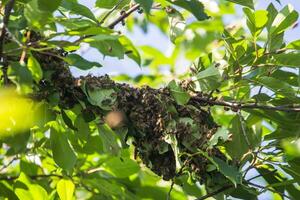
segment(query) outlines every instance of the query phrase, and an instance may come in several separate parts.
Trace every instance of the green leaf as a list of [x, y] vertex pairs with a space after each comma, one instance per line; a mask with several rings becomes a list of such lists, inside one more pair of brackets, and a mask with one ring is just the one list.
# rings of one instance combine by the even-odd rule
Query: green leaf
[[116, 58], [122, 59], [124, 58], [125, 50], [123, 46], [119, 40], [103, 40], [99, 41], [95, 41], [89, 42], [90, 46], [96, 48], [101, 53], [105, 56], [118, 57]]
[[57, 184], [56, 189], [59, 196], [61, 200], [71, 200], [73, 199], [73, 195], [75, 188], [75, 187], [74, 183], [70, 180], [65, 179], [61, 179]]
[[64, 59], [72, 66], [74, 66], [80, 69], [85, 70], [91, 69], [93, 67], [102, 67], [102, 65], [100, 63], [96, 62], [91, 62], [85, 59], [79, 55], [77, 54], [70, 54]]
[[289, 67], [300, 67], [300, 53], [298, 52], [292, 52], [288, 53], [285, 53], [273, 55], [273, 56], [275, 59], [276, 60], [275, 63], [277, 65]]
[[258, 36], [260, 34], [267, 23], [268, 19], [268, 12], [264, 10], [260, 10], [253, 12], [248, 8], [244, 8], [243, 10], [247, 17], [247, 25], [251, 32], [254, 37]]
[[[119, 0], [97, 0], [95, 5], [98, 7], [107, 9], [111, 9], [121, 1]], [[123, 0], [118, 7], [121, 8], [128, 4], [129, 4], [130, 0]]]
[[66, 9], [70, 11], [71, 11], [71, 13], [83, 16], [88, 18], [95, 22], [98, 22], [94, 15], [91, 11], [90, 9], [83, 5], [73, 1], [69, 0], [63, 0], [63, 2], [61, 6]]
[[199, 21], [202, 21], [210, 18], [209, 17], [205, 12], [204, 9], [204, 6], [200, 1], [196, 0], [188, 0], [190, 1], [182, 0], [166, 0], [170, 3], [183, 8], [186, 10], [187, 10], [193, 14]]
[[106, 170], [114, 175], [119, 178], [125, 178], [138, 172], [140, 168], [139, 167], [137, 163], [135, 161], [128, 158], [122, 158], [114, 157], [103, 164], [103, 166], [105, 169]]
[[284, 31], [291, 26], [296, 22], [298, 18], [298, 14], [290, 4], [286, 6], [278, 13], [273, 22], [270, 29], [270, 34], [275, 35]]
[[178, 37], [182, 36], [185, 30], [186, 26], [185, 20], [182, 15], [181, 13], [174, 9], [173, 8], [172, 12], [168, 12], [169, 21], [170, 27], [170, 37], [171, 41], [175, 44]]
[[240, 4], [240, 5], [248, 7], [254, 10], [254, 5], [253, 0], [225, 0], [227, 1], [234, 2], [232, 3]]
[[115, 94], [115, 90], [113, 89], [106, 89], [99, 88], [95, 89], [88, 89], [85, 91], [89, 101], [92, 105], [98, 106], [103, 109], [106, 110], [111, 110], [112, 105], [115, 103], [117, 97]]
[[272, 77], [262, 76], [264, 77], [258, 77], [256, 81], [262, 85], [268, 88], [273, 91], [277, 94], [283, 96], [281, 97], [286, 97], [292, 100], [294, 100], [296, 99], [294, 90], [293, 89], [288, 83], [284, 82], [281, 81]]
[[168, 85], [168, 89], [169, 87], [172, 96], [179, 105], [183, 105], [187, 104], [190, 99], [190, 95], [182, 89], [182, 88], [178, 83], [177, 84], [175, 80], [171, 81]]
[[[239, 118], [239, 116], [235, 116], [230, 123], [230, 128], [229, 130], [232, 135], [232, 140], [227, 142], [224, 146], [225, 146], [226, 150], [231, 157], [236, 159], [238, 160], [243, 157], [243, 156], [249, 149], [249, 147], [247, 143], [247, 139], [245, 137], [243, 133], [243, 130], [241, 122]], [[247, 136], [249, 136], [251, 135], [247, 133]], [[247, 138], [249, 139], [251, 137]], [[239, 149], [238, 151], [236, 150]]]
[[100, 125], [98, 126], [99, 132], [99, 134], [101, 138], [103, 145], [105, 153], [106, 153], [117, 156], [120, 152], [121, 148], [121, 142], [120, 140], [114, 131], [106, 124], [102, 125]]
[[287, 49], [291, 49], [300, 50], [300, 39], [295, 41], [294, 41], [290, 43], [286, 46]]
[[53, 158], [57, 165], [62, 168], [68, 171], [71, 171], [76, 163], [77, 157], [68, 140], [65, 132], [61, 129], [57, 123], [51, 126], [50, 137], [52, 152]]
[[44, 11], [39, 9], [38, 0], [33, 0], [31, 1], [25, 5], [24, 11], [24, 15], [30, 26], [37, 29], [42, 29], [44, 26], [45, 25], [49, 23], [52, 16], [52, 12]]
[[146, 12], [146, 13], [150, 13], [151, 7], [152, 9], [153, 0], [135, 0], [136, 3], [139, 3]]
[[241, 172], [239, 172], [237, 168], [233, 166], [228, 164], [222, 160], [216, 157], [213, 158], [214, 161], [217, 165], [218, 170], [227, 178], [232, 182], [235, 186], [242, 183], [242, 176]]
[[28, 58], [27, 66], [28, 68], [31, 72], [33, 78], [37, 83], [41, 80], [43, 76], [43, 72], [39, 63], [32, 55]]
[[41, 11], [50, 12], [54, 12], [60, 5], [62, 1], [63, 0], [50, 0], [52, 1], [46, 0], [38, 0], [38, 7]]
[[141, 66], [141, 57], [139, 52], [133, 44], [127, 37], [123, 36], [119, 38], [120, 43], [122, 44], [127, 56], [133, 60], [140, 66]]
[[212, 66], [200, 72], [196, 75], [196, 78], [200, 85], [201, 90], [204, 91], [210, 91], [218, 88], [221, 84], [221, 76], [219, 71], [216, 67]]

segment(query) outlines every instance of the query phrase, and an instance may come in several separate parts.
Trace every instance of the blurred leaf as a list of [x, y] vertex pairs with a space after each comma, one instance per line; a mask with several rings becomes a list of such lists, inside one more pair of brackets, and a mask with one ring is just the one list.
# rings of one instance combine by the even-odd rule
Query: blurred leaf
[[188, 0], [190, 1], [182, 0], [166, 0], [170, 3], [183, 8], [186, 10], [187, 10], [193, 14], [197, 19], [197, 20], [202, 21], [210, 18], [209, 17], [206, 13], [205, 13], [203, 4], [200, 1], [196, 0]]
[[56, 190], [57, 188], [57, 192], [61, 200], [71, 200], [73, 199], [73, 195], [75, 187], [75, 186], [71, 180], [63, 179], [62, 179], [57, 183]]
[[120, 42], [123, 46], [125, 52], [128, 57], [132, 59], [140, 66], [141, 66], [141, 57], [139, 52], [133, 44], [127, 37], [123, 36], [119, 39]]
[[283, 31], [284, 31], [291, 26], [296, 22], [298, 18], [298, 14], [290, 4], [286, 6], [278, 13], [273, 22], [270, 29], [270, 34], [275, 35]]
[[300, 40], [295, 40], [297, 41], [294, 41], [290, 43], [286, 46], [287, 49], [291, 49], [300, 50]]
[[91, 69], [93, 67], [102, 67], [102, 65], [100, 63], [96, 62], [91, 62], [85, 59], [79, 55], [77, 54], [68, 54], [66, 58], [64, 59], [72, 66], [74, 66], [80, 69], [85, 70]]
[[227, 178], [236, 186], [242, 183], [242, 175], [238, 170], [238, 169], [233, 166], [227, 164], [227, 163], [220, 159], [216, 157], [213, 158], [214, 161], [217, 165], [218, 170]]
[[[119, 0], [96, 0], [96, 4], [94, 4], [98, 7], [107, 9], [111, 9], [121, 1]], [[129, 4], [130, 0], [124, 0], [120, 3], [119, 7], [120, 9], [126, 5]]]
[[258, 36], [261, 32], [265, 26], [268, 20], [268, 12], [264, 10], [260, 10], [253, 12], [248, 8], [246, 6], [243, 10], [247, 17], [247, 25], [251, 32], [254, 37]]
[[118, 155], [119, 155], [121, 148], [121, 142], [117, 135], [116, 134], [107, 124], [103, 124], [98, 126], [100, 136], [102, 141], [105, 153], [106, 153], [117, 156]]
[[275, 63], [278, 65], [290, 67], [299, 67], [300, 69], [300, 53], [296, 52], [290, 52], [292, 53], [287, 53], [277, 54], [272, 57], [274, 57], [276, 61]]
[[175, 80], [174, 80], [170, 82], [168, 86], [171, 92], [171, 94], [176, 101], [179, 105], [183, 105], [187, 104], [190, 98], [190, 95], [182, 89], [182, 88], [178, 83], [177, 84]]
[[128, 158], [122, 158], [114, 157], [103, 164], [103, 166], [106, 170], [114, 175], [119, 178], [125, 178], [138, 172], [139, 171], [139, 167], [137, 163], [134, 161]]
[[74, 151], [70, 145], [65, 132], [61, 130], [61, 126], [60, 128], [58, 123], [52, 125], [50, 135], [51, 145], [53, 158], [57, 165], [62, 168], [68, 171], [72, 171], [77, 159], [77, 157]]
[[95, 22], [98, 22], [91, 10], [85, 6], [76, 2], [77, 1], [67, 0], [63, 0], [62, 4], [61, 6], [66, 9], [70, 11], [71, 13], [83, 16], [88, 18]]
[[38, 83], [43, 77], [43, 72], [39, 63], [33, 56], [30, 56], [28, 59], [27, 66], [28, 68], [31, 72], [33, 79]]
[[154, 0], [135, 0], [136, 3], [139, 3], [146, 12], [147, 13], [149, 14], [152, 7], [153, 1]]
[[24, 15], [30, 26], [34, 27], [32, 28], [40, 29], [44, 27], [44, 25], [48, 24], [50, 21], [51, 16], [52, 18], [52, 12], [45, 10], [40, 10], [39, 7], [39, 1], [37, 0], [33, 0], [31, 1], [25, 5], [24, 14]]
[[43, 11], [48, 12], [53, 12], [58, 8], [62, 1], [63, 0], [50, 0], [52, 1], [44, 0], [38, 0], [38, 8]]
[[169, 21], [170, 27], [170, 37], [171, 41], [175, 44], [178, 37], [182, 36], [185, 30], [186, 26], [185, 20], [182, 15], [181, 13], [174, 9], [170, 12], [168, 12]]
[[254, 5], [253, 0], [225, 0], [228, 1], [238, 4], [248, 7], [254, 10]]

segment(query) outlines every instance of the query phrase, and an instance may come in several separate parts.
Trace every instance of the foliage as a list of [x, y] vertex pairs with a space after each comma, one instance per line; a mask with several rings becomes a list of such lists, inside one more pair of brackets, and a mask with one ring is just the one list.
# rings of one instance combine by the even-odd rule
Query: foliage
[[[266, 10], [256, 10], [252, 0], [227, 0], [209, 1], [187, 0], [96, 0], [93, 10], [76, 0], [5, 0], [0, 3], [1, 24], [0, 47], [1, 84], [0, 97], [0, 199], [148, 199], [228, 198], [255, 199], [267, 194], [269, 199], [297, 199], [300, 192], [300, 53], [300, 39], [287, 44], [284, 37], [287, 30], [294, 29], [298, 19], [298, 12], [290, 5], [284, 5], [280, 11], [271, 2]], [[84, 70], [105, 67], [101, 59], [92, 62], [80, 54], [83, 45], [87, 45], [106, 57], [131, 60], [142, 68], [149, 68], [149, 73], [134, 77], [124, 74], [97, 77], [90, 75], [75, 78], [70, 69]], [[169, 53], [162, 52], [154, 46], [137, 46], [121, 30], [126, 29], [128, 35], [140, 28], [147, 35], [149, 29], [157, 27], [163, 35], [168, 36], [173, 45]], [[226, 16], [236, 14], [235, 8], [244, 13], [244, 23], [225, 24]], [[181, 62], [183, 58], [190, 65], [189, 69], [182, 70]], [[162, 73], [166, 67], [170, 73]]]

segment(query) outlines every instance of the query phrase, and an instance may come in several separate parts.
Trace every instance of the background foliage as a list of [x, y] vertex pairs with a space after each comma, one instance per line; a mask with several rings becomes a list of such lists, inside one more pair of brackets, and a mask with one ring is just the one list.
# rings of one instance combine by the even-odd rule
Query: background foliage
[[[269, 198], [276, 199], [296, 199], [300, 192], [300, 102], [299, 98], [300, 80], [300, 40], [285, 43], [285, 31], [297, 27], [298, 13], [291, 5], [283, 5], [280, 11], [273, 5], [280, 4], [279, 0], [271, 3], [266, 10], [255, 10], [253, 0], [222, 0], [214, 1], [182, 0], [97, 0], [92, 10], [75, 0], [3, 0], [0, 7], [2, 25], [0, 39], [1, 77], [0, 106], [0, 199], [175, 199], [235, 198], [246, 199]], [[96, 78], [89, 76], [74, 79], [71, 75], [69, 67], [84, 70], [103, 67], [102, 60], [89, 61], [80, 54], [85, 47], [93, 48], [105, 57], [114, 57], [118, 59], [131, 59], [150, 73], [130, 77], [130, 66], [127, 74]], [[175, 45], [171, 52], [162, 52], [152, 45], [136, 46], [121, 30], [125, 29], [129, 33], [139, 28], [146, 34], [151, 26], [157, 27]], [[166, 114], [173, 116], [160, 132], [142, 125], [157, 124], [156, 114]], [[243, 20], [226, 23], [236, 12], [236, 8], [242, 11]], [[176, 173], [167, 178], [165, 169], [170, 169], [176, 161]], [[135, 112], [139, 115], [127, 115], [136, 106], [143, 106], [144, 110]], [[164, 134], [154, 148], [155, 137], [148, 134]], [[152, 158], [147, 153], [159, 147], [159, 154]], [[204, 125], [196, 120], [199, 115], [207, 119]], [[190, 67], [179, 66], [183, 57]], [[168, 152], [172, 152], [167, 161], [160, 161]], [[122, 111], [128, 109], [125, 114], [116, 110], [115, 101]], [[131, 105], [129, 100], [119, 101], [128, 96], [133, 99]], [[131, 85], [118, 84], [125, 82]]]

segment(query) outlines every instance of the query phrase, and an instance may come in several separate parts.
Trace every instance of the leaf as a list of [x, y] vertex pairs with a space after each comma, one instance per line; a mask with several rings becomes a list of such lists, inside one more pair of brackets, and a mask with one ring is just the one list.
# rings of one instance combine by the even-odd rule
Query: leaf
[[65, 58], [66, 62], [67, 62], [72, 66], [74, 66], [80, 69], [85, 70], [91, 69], [93, 67], [102, 67], [102, 65], [100, 63], [96, 62], [91, 62], [85, 59], [79, 55], [77, 54], [70, 54]]
[[170, 27], [170, 37], [171, 41], [175, 44], [176, 43], [176, 39], [182, 35], [183, 35], [184, 32], [186, 27], [185, 19], [183, 17], [181, 13], [174, 9], [173, 8], [172, 12], [168, 12], [169, 21]]
[[141, 66], [141, 57], [139, 52], [133, 44], [127, 37], [123, 36], [119, 38], [119, 40], [123, 47], [125, 51], [127, 56], [133, 60], [140, 66]]
[[214, 161], [217, 165], [218, 170], [227, 178], [236, 186], [242, 183], [242, 176], [241, 172], [239, 172], [237, 168], [231, 165], [228, 165], [227, 163], [220, 159], [216, 157], [213, 158]]
[[202, 71], [197, 74], [196, 78], [200, 85], [201, 90], [204, 91], [210, 91], [218, 88], [221, 84], [221, 76], [219, 71], [216, 67], [212, 66]]
[[71, 171], [76, 163], [77, 157], [74, 151], [70, 145], [65, 132], [61, 130], [61, 129], [57, 123], [51, 126], [50, 137], [52, 152], [53, 158], [56, 164], [60, 167], [68, 171]]
[[106, 170], [114, 175], [119, 178], [125, 178], [130, 176], [138, 172], [140, 168], [139, 167], [137, 163], [135, 161], [128, 158], [122, 158], [114, 157], [103, 164], [103, 166], [105, 169]]
[[290, 43], [286, 46], [287, 49], [291, 49], [300, 50], [300, 39], [295, 41], [294, 41]]
[[190, 99], [190, 95], [182, 89], [182, 88], [178, 83], [177, 84], [175, 80], [171, 81], [168, 85], [168, 89], [169, 87], [172, 96], [179, 105], [183, 105], [187, 104]]
[[27, 66], [28, 68], [31, 72], [33, 78], [37, 83], [41, 80], [43, 76], [43, 72], [39, 63], [32, 55], [28, 58]]
[[[95, 4], [98, 7], [107, 9], [111, 9], [116, 5], [118, 4], [120, 0], [97, 0]], [[129, 4], [130, 0], [123, 0], [118, 7], [121, 9], [123, 7], [128, 4]]]
[[122, 59], [124, 58], [125, 50], [123, 46], [119, 40], [115, 40], [115, 39], [113, 40], [107, 40], [95, 41], [89, 42], [90, 45], [98, 50], [99, 50], [99, 52], [106, 56], [116, 57], [120, 59]]
[[106, 124], [102, 125], [100, 125], [98, 126], [99, 132], [99, 134], [101, 138], [103, 145], [105, 153], [106, 153], [117, 156], [120, 152], [121, 148], [121, 143], [118, 137], [114, 131]]
[[112, 105], [115, 103], [117, 97], [115, 94], [115, 90], [113, 89], [106, 89], [99, 88], [95, 89], [87, 89], [86, 94], [90, 103], [93, 105], [98, 106], [103, 109], [106, 110], [111, 110]]
[[61, 6], [66, 9], [70, 11], [71, 11], [71, 13], [83, 16], [88, 18], [92, 20], [93, 21], [98, 23], [98, 22], [94, 15], [91, 11], [90, 9], [83, 5], [73, 1], [69, 0], [63, 0], [63, 2]]
[[52, 16], [52, 12], [44, 11], [40, 10], [38, 6], [38, 0], [33, 0], [31, 1], [25, 5], [24, 11], [24, 15], [30, 26], [37, 29], [42, 29], [44, 26], [45, 25], [49, 23], [50, 19]]
[[253, 0], [225, 0], [227, 1], [234, 2], [232, 3], [240, 4], [240, 5], [248, 7], [254, 10], [254, 5]]
[[153, 1], [154, 0], [135, 0], [136, 3], [139, 3], [146, 12], [148, 14], [149, 14], [152, 7]]
[[260, 10], [253, 12], [248, 8], [247, 7], [243, 9], [243, 10], [247, 17], [247, 25], [251, 32], [254, 37], [258, 36], [261, 32], [267, 23], [268, 19], [268, 12], [264, 10]]
[[72, 120], [71, 120], [64, 110], [61, 110], [61, 114], [64, 121], [67, 126], [71, 129], [76, 131], [77, 129], [73, 124]]
[[38, 8], [42, 11], [50, 12], [54, 12], [60, 5], [62, 1], [63, 0], [50, 0], [52, 1], [46, 0], [38, 0]]
[[276, 94], [281, 95], [284, 97], [286, 97], [292, 100], [296, 100], [295, 93], [293, 89], [288, 83], [284, 82], [281, 81], [272, 77], [262, 76], [264, 77], [258, 77], [256, 81], [262, 85], [268, 88], [276, 93]]
[[61, 179], [57, 184], [56, 189], [59, 196], [61, 200], [71, 200], [73, 199], [73, 195], [75, 188], [75, 186], [71, 180], [63, 179]]
[[274, 59], [276, 60], [275, 63], [277, 65], [289, 67], [299, 67], [300, 69], [300, 53], [298, 52], [292, 52], [288, 53], [285, 53], [273, 55]]
[[[243, 157], [243, 156], [249, 149], [246, 138], [244, 136], [242, 126], [240, 121], [239, 116], [235, 116], [231, 121], [230, 124], [230, 128], [229, 130], [232, 135], [232, 140], [227, 142], [224, 146], [225, 146], [226, 150], [231, 157], [236, 159], [238, 160]], [[249, 136], [250, 136], [250, 134], [246, 134]], [[238, 151], [236, 150], [239, 149]]]
[[170, 3], [185, 9], [192, 13], [197, 19], [197, 20], [202, 21], [210, 18], [209, 17], [205, 12], [204, 9], [204, 6], [200, 1], [196, 0], [166, 0]]
[[298, 14], [290, 4], [289, 4], [286, 6], [278, 13], [273, 22], [270, 29], [270, 34], [275, 35], [284, 31], [291, 26], [296, 22], [298, 18]]

